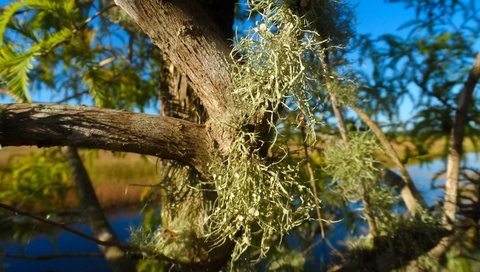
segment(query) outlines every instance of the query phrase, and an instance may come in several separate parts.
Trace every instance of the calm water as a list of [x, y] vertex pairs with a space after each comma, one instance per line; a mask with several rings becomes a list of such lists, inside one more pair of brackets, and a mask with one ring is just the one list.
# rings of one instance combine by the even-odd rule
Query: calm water
[[[12, 254], [20, 254], [28, 256], [39, 256], [57, 254], [91, 252], [100, 252], [97, 245], [95, 243], [88, 241], [68, 232], [58, 231], [56, 237], [56, 241], [52, 242], [49, 236], [44, 235], [38, 236], [31, 240], [27, 245], [23, 245], [16, 243], [0, 243], [0, 248], [5, 248], [5, 253]], [[109, 271], [108, 265], [104, 259], [100, 257], [82, 257], [78, 258], [69, 258], [35, 261], [12, 259], [2, 259], [3, 268], [6, 272], [11, 271], [29, 271], [33, 272], [60, 271], [76, 272], [95, 271]], [[123, 212], [108, 216], [114, 230], [122, 240], [128, 239], [130, 226], [136, 226], [140, 223], [142, 218], [138, 214], [131, 212]], [[92, 235], [90, 229], [85, 225], [73, 225], [73, 227], [87, 234]]]
[[[48, 236], [38, 236], [33, 239], [26, 245], [22, 245], [14, 243], [0, 243], [0, 248], [3, 248], [5, 253], [12, 254], [21, 254], [29, 256], [34, 256], [64, 253], [95, 252], [99, 252], [97, 245], [72, 234], [60, 231], [57, 234], [56, 242], [52, 242]], [[70, 258], [39, 261], [33, 261], [10, 259], [6, 259], [2, 260], [3, 266], [6, 272], [12, 271], [67, 271], [72, 272], [79, 271], [109, 271], [107, 264], [102, 258], [90, 257], [84, 257], [82, 258]], [[428, 205], [432, 205], [443, 197], [443, 190], [432, 188], [431, 184], [431, 180], [435, 174], [445, 169], [445, 160], [437, 160], [424, 164], [407, 167], [418, 188], [423, 194]], [[115, 231], [121, 239], [126, 240], [129, 234], [129, 228], [133, 226], [137, 226], [142, 220], [141, 216], [133, 212], [122, 212], [117, 214], [111, 215], [109, 217]], [[342, 249], [344, 246], [343, 242], [350, 236], [357, 236], [366, 230], [360, 226], [355, 233], [350, 233], [342, 223], [337, 223], [328, 235], [330, 241], [333, 246], [338, 249]], [[312, 269], [320, 267], [324, 264], [331, 262], [331, 249], [324, 243], [320, 243], [312, 252], [311, 257], [307, 263], [307, 269]], [[466, 155], [467, 166], [476, 167], [480, 167], [480, 154], [471, 153]], [[88, 234], [92, 234], [86, 225], [74, 225], [74, 227]], [[298, 243], [297, 238], [293, 236], [286, 238], [288, 243], [293, 246]], [[443, 175], [437, 180], [436, 185], [440, 185], [444, 183]]]

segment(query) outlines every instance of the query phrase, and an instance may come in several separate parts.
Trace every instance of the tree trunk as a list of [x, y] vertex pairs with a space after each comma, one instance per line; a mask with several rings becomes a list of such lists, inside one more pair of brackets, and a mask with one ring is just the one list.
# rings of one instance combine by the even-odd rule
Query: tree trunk
[[222, 120], [225, 115], [232, 112], [233, 106], [233, 100], [230, 93], [231, 85], [226, 58], [229, 54], [230, 50], [222, 32], [209, 17], [197, 1], [172, 0], [168, 1], [144, 0], [116, 0], [116, 3], [126, 11], [161, 50], [167, 60], [171, 61], [180, 72], [187, 75], [197, 95], [201, 100], [210, 118], [217, 121]]
[[443, 220], [447, 228], [451, 229], [456, 220], [457, 204], [459, 177], [460, 162], [463, 151], [463, 146], [465, 127], [468, 121], [467, 117], [469, 108], [472, 103], [474, 89], [480, 78], [480, 52], [476, 56], [475, 63], [471, 69], [467, 80], [464, 85], [463, 89], [459, 96], [458, 106], [455, 117], [451, 134], [449, 146], [449, 151], [447, 167], [447, 174], [445, 187], [444, 216]]
[[[72, 176], [75, 182], [79, 201], [84, 215], [87, 219], [90, 227], [94, 235], [98, 240], [115, 243], [120, 243], [103, 212], [97, 198], [89, 176], [75, 147], [67, 147], [65, 151], [68, 162], [72, 170]], [[135, 262], [127, 257], [127, 253], [117, 246], [99, 246], [112, 271], [124, 272], [135, 271]]]

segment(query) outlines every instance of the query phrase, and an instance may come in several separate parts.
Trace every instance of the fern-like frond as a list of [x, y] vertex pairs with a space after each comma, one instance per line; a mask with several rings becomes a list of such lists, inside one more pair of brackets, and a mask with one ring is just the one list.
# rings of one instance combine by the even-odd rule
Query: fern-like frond
[[17, 18], [12, 18], [7, 27], [13, 31], [19, 34], [35, 43], [39, 42], [40, 39], [34, 28], [30, 27], [30, 25], [23, 23]]
[[49, 51], [50, 51], [62, 43], [66, 42], [67, 41], [71, 38], [74, 33], [74, 30], [68, 28], [64, 28], [64, 29], [50, 35], [46, 36], [43, 40], [36, 44], [32, 46], [31, 50], [30, 51], [36, 54], [43, 54]]
[[63, 8], [67, 15], [68, 14], [72, 14], [76, 12], [77, 12], [77, 5], [75, 0], [66, 0], [65, 2], [64, 0], [64, 4]]
[[32, 67], [32, 62], [35, 56], [33, 52], [26, 52], [22, 54], [18, 54], [6, 46], [0, 48], [0, 76], [7, 84], [8, 91], [12, 95], [14, 99], [20, 102], [31, 102], [30, 96], [28, 90], [28, 74]]
[[0, 44], [3, 44], [5, 29], [6, 31], [7, 26], [11, 19], [18, 10], [25, 6], [24, 1], [20, 1], [22, 2], [17, 2], [13, 3], [10, 5], [5, 9], [4, 10], [0, 16]]
[[4, 40], [4, 35], [7, 27], [12, 18], [16, 12], [23, 8], [33, 9], [55, 13], [56, 12], [63, 12], [68, 15], [71, 12], [76, 8], [71, 6], [74, 5], [69, 1], [62, 1], [40, 0], [24, 0], [22, 1], [14, 2], [6, 8], [0, 16], [0, 44], [3, 44]]

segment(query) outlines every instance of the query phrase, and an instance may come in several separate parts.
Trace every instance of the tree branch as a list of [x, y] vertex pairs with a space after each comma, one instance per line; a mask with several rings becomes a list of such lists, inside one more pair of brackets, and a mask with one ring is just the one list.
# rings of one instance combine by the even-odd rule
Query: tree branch
[[0, 208], [15, 213], [16, 215], [20, 215], [28, 217], [36, 220], [40, 222], [45, 223], [52, 226], [57, 227], [66, 231], [93, 242], [99, 245], [108, 246], [117, 246], [127, 250], [131, 249], [130, 245], [125, 245], [117, 243], [114, 243], [110, 241], [103, 241], [90, 236], [82, 232], [67, 226], [61, 223], [59, 223], [25, 212], [19, 210], [9, 205], [4, 204], [0, 202]]
[[349, 107], [351, 107], [363, 121], [374, 133], [378, 138], [387, 154], [399, 170], [403, 180], [404, 186], [400, 186], [400, 192], [405, 203], [410, 213], [414, 214], [421, 210], [426, 208], [426, 205], [421, 194], [417, 189], [407, 170], [401, 162], [398, 155], [389, 141], [386, 136], [376, 122], [374, 121], [365, 113], [359, 108], [353, 105]]
[[68, 146], [88, 148], [95, 148], [107, 150], [138, 153], [174, 160], [191, 165], [201, 172], [208, 159], [206, 130], [204, 126], [173, 118], [124, 111], [82, 106], [31, 104], [5, 104], [0, 106], [0, 146], [11, 146], [36, 145], [40, 147], [61, 146]]
[[462, 91], [459, 96], [457, 109], [451, 133], [449, 147], [449, 151], [447, 167], [447, 174], [445, 186], [444, 216], [443, 221], [450, 229], [455, 221], [457, 207], [458, 187], [460, 162], [463, 151], [462, 147], [464, 139], [465, 127], [467, 123], [468, 112], [473, 99], [473, 93], [476, 85], [480, 78], [480, 52], [476, 56], [475, 63], [471, 69], [467, 80]]
[[195, 91], [205, 107], [210, 117], [214, 120], [222, 119], [226, 114], [231, 113], [234, 105], [230, 94], [231, 84], [226, 58], [229, 54], [229, 49], [226, 41], [218, 28], [205, 12], [197, 1], [173, 0], [167, 1], [145, 0], [114, 0], [118, 5], [126, 11], [161, 50], [166, 56], [179, 70], [187, 75]]

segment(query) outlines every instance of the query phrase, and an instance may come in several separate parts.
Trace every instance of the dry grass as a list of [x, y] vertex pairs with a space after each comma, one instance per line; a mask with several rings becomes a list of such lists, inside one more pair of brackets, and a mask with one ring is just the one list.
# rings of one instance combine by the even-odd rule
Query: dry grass
[[[111, 209], [128, 206], [135, 206], [140, 204], [140, 199], [145, 187], [134, 185], [150, 185], [158, 182], [159, 176], [156, 169], [156, 158], [143, 156], [136, 154], [114, 153], [106, 151], [82, 151], [81, 153], [94, 187], [101, 206], [107, 209]], [[0, 150], [0, 168], [6, 166], [12, 156], [34, 152], [40, 150], [35, 147], [5, 147]], [[68, 193], [65, 202], [65, 206], [60, 208], [77, 208], [78, 204], [73, 181], [71, 181], [71, 188]]]
[[[408, 165], [413, 165], [417, 164], [421, 162], [431, 161], [447, 155], [448, 153], [448, 143], [447, 137], [444, 137], [430, 141], [427, 141], [422, 144], [424, 151], [420, 152], [416, 147], [412, 139], [407, 136], [399, 136], [391, 142], [394, 148], [402, 161], [403, 161]], [[463, 148], [464, 152], [477, 152], [480, 150], [475, 146], [480, 144], [480, 137], [466, 138], [463, 144]]]

